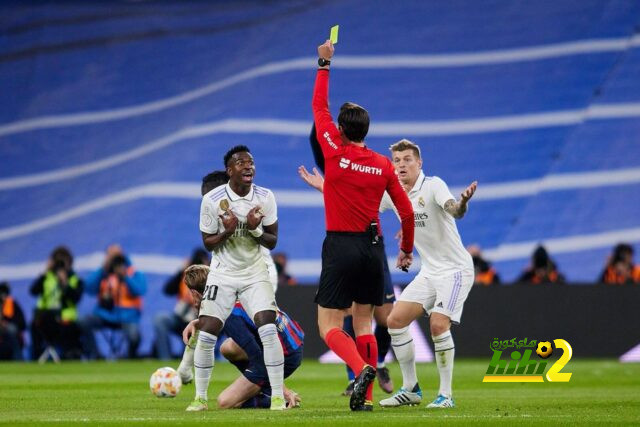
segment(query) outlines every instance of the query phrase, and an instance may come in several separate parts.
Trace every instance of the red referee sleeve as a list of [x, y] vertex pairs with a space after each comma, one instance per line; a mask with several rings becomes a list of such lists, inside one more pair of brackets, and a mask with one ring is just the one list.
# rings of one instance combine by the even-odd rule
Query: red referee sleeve
[[328, 154], [336, 151], [342, 143], [339, 131], [334, 123], [329, 110], [328, 99], [329, 75], [329, 71], [324, 69], [319, 69], [317, 73], [312, 101], [312, 107], [314, 119], [316, 126], [316, 135], [324, 156], [326, 158]]
[[402, 187], [395, 174], [392, 171], [392, 176], [387, 186], [387, 191], [392, 200], [394, 205], [396, 208], [401, 221], [402, 235], [401, 249], [406, 253], [412, 253], [413, 249], [415, 225], [414, 220], [414, 214], [412, 206], [407, 194]]

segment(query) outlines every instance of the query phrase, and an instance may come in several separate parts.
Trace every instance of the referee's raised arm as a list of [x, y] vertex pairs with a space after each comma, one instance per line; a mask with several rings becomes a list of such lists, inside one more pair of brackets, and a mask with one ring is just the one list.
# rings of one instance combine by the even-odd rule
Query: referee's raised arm
[[316, 135], [325, 158], [329, 153], [337, 151], [342, 143], [340, 132], [333, 121], [329, 109], [328, 99], [329, 77], [329, 68], [334, 51], [334, 47], [329, 39], [324, 44], [318, 47], [318, 52], [319, 56], [318, 63], [318, 69], [314, 89], [312, 101], [312, 108], [316, 130]]

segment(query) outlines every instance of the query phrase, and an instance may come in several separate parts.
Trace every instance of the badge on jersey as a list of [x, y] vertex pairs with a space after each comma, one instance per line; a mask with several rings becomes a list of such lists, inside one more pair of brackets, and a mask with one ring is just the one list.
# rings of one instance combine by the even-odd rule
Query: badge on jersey
[[418, 203], [419, 206], [424, 208], [425, 206], [425, 202], [423, 198], [419, 196]]
[[219, 204], [219, 208], [223, 211], [226, 212], [229, 208], [230, 207], [229, 202], [227, 199], [222, 199]]
[[213, 221], [213, 217], [211, 215], [208, 207], [205, 207], [204, 212], [201, 216], [201, 220], [203, 225], [206, 227], [210, 227]]

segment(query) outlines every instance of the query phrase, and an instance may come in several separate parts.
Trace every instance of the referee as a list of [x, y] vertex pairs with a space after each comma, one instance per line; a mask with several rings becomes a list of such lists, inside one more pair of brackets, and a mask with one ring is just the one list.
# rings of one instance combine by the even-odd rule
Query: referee
[[[320, 335], [326, 343], [357, 375], [349, 407], [354, 411], [372, 411], [372, 386], [377, 358], [377, 343], [372, 331], [373, 305], [383, 305], [383, 260], [385, 254], [380, 235], [378, 211], [383, 194], [387, 191], [398, 211], [402, 225], [402, 240], [396, 267], [405, 269], [409, 267], [413, 259], [414, 216], [412, 206], [395, 173], [390, 159], [365, 147], [364, 139], [369, 129], [369, 116], [365, 109], [353, 103], [343, 103], [338, 118], [337, 128], [328, 109], [329, 68], [334, 51], [333, 44], [328, 40], [318, 48], [319, 57], [312, 106], [317, 135], [325, 162], [324, 202], [327, 234], [322, 248], [322, 269], [319, 287], [315, 300], [318, 305], [318, 322]], [[345, 311], [348, 307], [352, 309], [355, 342], [342, 328]]]

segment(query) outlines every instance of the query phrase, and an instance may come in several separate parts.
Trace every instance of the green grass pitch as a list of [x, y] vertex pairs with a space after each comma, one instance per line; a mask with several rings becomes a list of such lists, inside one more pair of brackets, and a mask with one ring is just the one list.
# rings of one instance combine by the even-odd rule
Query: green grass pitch
[[[344, 368], [338, 365], [323, 365], [308, 359], [286, 384], [302, 396], [302, 408], [275, 414], [267, 410], [210, 410], [203, 413], [188, 413], [184, 410], [195, 394], [193, 384], [185, 386], [176, 398], [156, 398], [149, 392], [148, 381], [151, 374], [158, 367], [178, 364], [149, 360], [141, 361], [48, 364], [0, 363], [0, 424], [68, 424], [79, 421], [84, 424], [191, 425], [223, 424], [228, 426], [247, 425], [396, 425], [413, 426], [431, 423], [448, 424], [565, 424], [640, 423], [640, 364], [622, 364], [612, 360], [572, 360], [563, 371], [574, 373], [569, 383], [511, 384], [488, 384], [480, 382], [490, 360], [457, 360], [454, 373], [454, 396], [458, 407], [444, 410], [426, 410], [425, 405], [392, 409], [375, 408], [373, 413], [350, 413], [347, 398], [340, 395], [346, 383]], [[217, 362], [209, 391], [211, 407], [215, 407], [215, 395], [236, 377], [237, 371], [229, 363]], [[434, 398], [437, 385], [437, 372], [434, 364], [418, 365], [419, 378], [426, 400]], [[398, 364], [390, 364], [391, 375], [398, 386], [401, 382]], [[375, 396], [376, 401], [387, 396], [376, 385]]]

